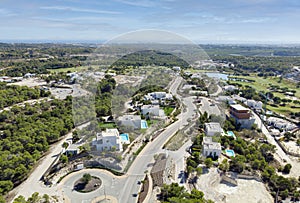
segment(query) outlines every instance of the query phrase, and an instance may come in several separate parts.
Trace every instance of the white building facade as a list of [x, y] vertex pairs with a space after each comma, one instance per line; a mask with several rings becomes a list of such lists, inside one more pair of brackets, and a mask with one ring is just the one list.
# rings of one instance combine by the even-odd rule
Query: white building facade
[[119, 116], [118, 120], [121, 126], [133, 127], [135, 129], [140, 129], [141, 127], [141, 116], [139, 115], [124, 115], [120, 117]]
[[202, 153], [204, 157], [220, 157], [221, 153], [221, 144], [217, 142], [212, 141], [212, 137], [204, 137], [203, 142], [203, 146]]
[[146, 115], [162, 117], [165, 116], [164, 111], [161, 109], [160, 109], [159, 105], [143, 105], [141, 108], [141, 113], [146, 116]]
[[119, 151], [123, 151], [123, 149], [119, 133], [120, 132], [116, 129], [106, 129], [106, 130], [99, 133], [97, 133], [96, 138], [92, 141], [92, 145], [95, 146], [97, 151], [110, 151], [114, 150]]
[[224, 132], [219, 123], [215, 122], [211, 122], [209, 123], [205, 123], [205, 134], [208, 136], [213, 136], [217, 134], [221, 134], [224, 133]]

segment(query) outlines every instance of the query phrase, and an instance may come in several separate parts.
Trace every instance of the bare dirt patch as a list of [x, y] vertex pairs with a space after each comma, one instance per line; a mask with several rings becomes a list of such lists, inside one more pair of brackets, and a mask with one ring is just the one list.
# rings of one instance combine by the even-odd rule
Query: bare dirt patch
[[272, 197], [267, 190], [264, 184], [255, 180], [249, 180], [237, 179], [238, 186], [232, 186], [220, 183], [220, 174], [218, 173], [216, 168], [211, 168], [208, 173], [200, 176], [197, 182], [197, 189], [198, 189], [204, 192], [205, 198], [210, 199], [217, 203], [219, 202], [242, 203], [240, 202], [247, 203], [251, 203], [256, 202], [265, 203], [274, 202]]

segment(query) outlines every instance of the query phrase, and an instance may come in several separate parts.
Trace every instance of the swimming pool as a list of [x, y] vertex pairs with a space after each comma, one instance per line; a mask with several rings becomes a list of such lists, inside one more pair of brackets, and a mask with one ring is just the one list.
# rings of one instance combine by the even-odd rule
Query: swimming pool
[[148, 128], [147, 122], [145, 120], [141, 120], [141, 129], [145, 129]]
[[225, 151], [227, 156], [234, 157], [235, 156], [235, 152], [233, 150], [227, 149]]
[[128, 144], [130, 143], [129, 139], [129, 135], [126, 133], [122, 133], [124, 134], [120, 134], [120, 138], [122, 143], [127, 144]]
[[227, 135], [231, 137], [236, 138], [235, 134], [231, 131], [227, 131]]

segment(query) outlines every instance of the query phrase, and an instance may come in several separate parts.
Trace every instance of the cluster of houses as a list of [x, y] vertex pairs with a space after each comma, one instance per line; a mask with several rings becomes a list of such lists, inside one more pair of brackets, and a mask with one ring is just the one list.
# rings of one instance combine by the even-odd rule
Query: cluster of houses
[[[96, 138], [92, 142], [92, 146], [94, 146], [97, 151], [123, 151], [123, 144], [129, 144], [130, 142], [128, 134], [119, 134], [118, 129], [107, 129], [99, 133], [97, 133]], [[148, 128], [147, 122], [141, 118], [141, 115], [126, 114], [118, 117], [117, 122], [120, 126], [128, 127], [135, 130], [144, 129]], [[150, 105], [144, 105], [140, 107], [140, 112], [145, 118], [153, 116], [156, 117], [165, 117], [164, 111], [163, 111], [158, 104], [152, 104]], [[145, 95], [144, 100], [149, 101], [157, 101], [160, 103], [166, 100], [171, 100], [174, 98], [171, 94], [164, 92], [152, 92]]]
[[222, 128], [221, 128], [220, 124], [215, 122], [210, 122], [212, 123], [205, 123], [205, 135], [206, 135], [203, 140], [202, 155], [205, 157], [220, 157], [221, 153], [221, 144], [217, 142], [213, 141], [213, 136], [219, 136], [224, 133]]
[[21, 81], [25, 78], [29, 78], [34, 77], [37, 75], [35, 74], [27, 73], [22, 77], [17, 77], [1, 76], [0, 78], [0, 82], [11, 83]]
[[[235, 140], [236, 138], [233, 132], [232, 131], [224, 132], [219, 123], [215, 122], [211, 122], [209, 123], [205, 123], [205, 128], [204, 128], [206, 136], [203, 138], [202, 149], [202, 155], [205, 157], [210, 157], [217, 158], [221, 156], [222, 150], [221, 144], [213, 139], [214, 137], [225, 136], [229, 136], [234, 138]], [[227, 156], [235, 156], [234, 151], [230, 149], [225, 149], [224, 154]]]
[[[220, 143], [213, 141], [213, 137], [216, 136], [232, 136], [234, 139], [235, 137], [234, 133], [230, 131], [226, 133], [224, 131], [218, 122], [211, 122], [209, 123], [205, 123], [204, 131], [206, 136], [203, 140], [203, 144], [202, 153], [204, 157], [219, 157], [221, 154], [221, 147]], [[240, 128], [244, 128], [249, 129], [253, 126], [255, 119], [249, 109], [239, 104], [233, 104], [231, 105], [230, 106], [230, 115], [233, 119], [234, 117], [235, 122]], [[231, 150], [225, 150], [227, 155], [227, 151], [233, 151]], [[230, 153], [234, 156], [234, 151]]]
[[291, 131], [297, 128], [297, 125], [294, 124], [290, 122], [280, 118], [276, 117], [270, 117], [266, 119], [267, 124], [270, 126], [272, 126], [280, 130], [287, 131]]

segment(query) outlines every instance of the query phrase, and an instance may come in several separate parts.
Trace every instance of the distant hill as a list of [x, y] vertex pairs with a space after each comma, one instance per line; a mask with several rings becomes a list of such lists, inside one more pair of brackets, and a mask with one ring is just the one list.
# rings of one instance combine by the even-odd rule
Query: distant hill
[[133, 66], [140, 66], [153, 65], [171, 67], [175, 66], [179, 66], [183, 68], [185, 68], [189, 67], [189, 64], [185, 61], [178, 57], [169, 53], [166, 53], [157, 51], [149, 50], [144, 50], [146, 51], [141, 51], [126, 55], [122, 57], [112, 64], [111, 67], [116, 70], [120, 70], [126, 68], [124, 67]]

